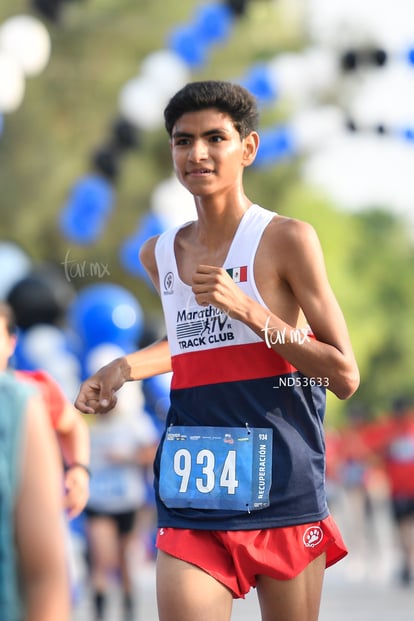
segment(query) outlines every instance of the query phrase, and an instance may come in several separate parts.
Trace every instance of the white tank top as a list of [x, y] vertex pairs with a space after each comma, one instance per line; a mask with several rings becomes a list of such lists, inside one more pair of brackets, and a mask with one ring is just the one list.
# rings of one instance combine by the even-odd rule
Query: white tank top
[[[196, 302], [190, 286], [183, 282], [180, 278], [174, 252], [174, 243], [177, 232], [182, 226], [164, 232], [158, 239], [155, 250], [157, 264], [160, 281], [160, 289], [170, 349], [172, 356], [223, 346], [250, 343], [263, 340], [242, 322], [231, 320], [221, 311], [212, 306], [206, 307], [199, 306]], [[257, 205], [252, 205], [242, 217], [224, 262], [223, 266], [242, 290], [250, 297], [258, 301], [261, 305], [266, 306], [257, 288], [254, 278], [254, 263], [256, 252], [265, 228], [276, 214]]]

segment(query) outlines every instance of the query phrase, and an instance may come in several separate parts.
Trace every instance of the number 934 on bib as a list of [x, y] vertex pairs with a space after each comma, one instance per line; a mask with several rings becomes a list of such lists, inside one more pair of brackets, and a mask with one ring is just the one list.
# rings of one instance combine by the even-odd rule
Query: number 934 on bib
[[230, 427], [170, 426], [167, 430], [162, 450], [159, 491], [161, 499], [167, 507], [247, 511], [259, 510], [268, 506], [272, 467], [272, 430], [268, 428]]

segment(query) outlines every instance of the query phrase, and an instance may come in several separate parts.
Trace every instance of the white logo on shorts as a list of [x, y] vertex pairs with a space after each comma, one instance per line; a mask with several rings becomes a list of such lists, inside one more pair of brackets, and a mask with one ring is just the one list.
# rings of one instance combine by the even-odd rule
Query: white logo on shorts
[[321, 543], [323, 539], [323, 533], [322, 529], [318, 526], [312, 526], [307, 528], [303, 536], [303, 542], [306, 547], [314, 547]]

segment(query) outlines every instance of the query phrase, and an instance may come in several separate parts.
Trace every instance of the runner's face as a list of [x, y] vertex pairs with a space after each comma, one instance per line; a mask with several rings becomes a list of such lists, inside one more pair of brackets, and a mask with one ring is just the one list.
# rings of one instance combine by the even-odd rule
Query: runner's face
[[256, 136], [254, 132], [243, 140], [234, 126], [231, 118], [225, 113], [213, 108], [194, 112], [187, 113], [180, 117], [174, 126], [171, 141], [171, 148], [175, 171], [180, 182], [193, 194], [197, 196], [206, 196], [235, 187], [237, 190], [241, 184], [243, 169], [253, 161], [256, 150]]

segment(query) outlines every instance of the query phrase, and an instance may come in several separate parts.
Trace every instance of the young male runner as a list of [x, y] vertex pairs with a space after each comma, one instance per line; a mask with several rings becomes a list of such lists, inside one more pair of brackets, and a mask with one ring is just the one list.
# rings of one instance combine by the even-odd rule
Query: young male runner
[[155, 486], [158, 514], [157, 595], [160, 621], [229, 621], [234, 597], [243, 597], [253, 585], [257, 589], [263, 621], [316, 621], [318, 615], [324, 568], [342, 558], [347, 552], [327, 507], [324, 484], [325, 458], [323, 426], [326, 388], [342, 399], [350, 397], [358, 387], [359, 377], [344, 318], [329, 284], [317, 235], [309, 224], [268, 211], [250, 201], [243, 189], [243, 172], [254, 160], [259, 144], [256, 101], [244, 88], [223, 81], [190, 82], [170, 100], [164, 114], [177, 178], [194, 196], [198, 219], [147, 241], [140, 252], [142, 260], [162, 299], [168, 338], [107, 365], [82, 385], [75, 405], [84, 412], [102, 412], [114, 407], [117, 389], [125, 382], [172, 370], [171, 406], [155, 463]]

